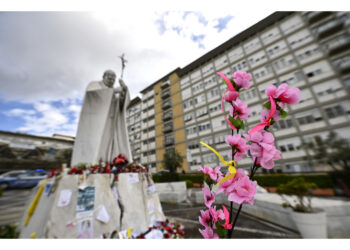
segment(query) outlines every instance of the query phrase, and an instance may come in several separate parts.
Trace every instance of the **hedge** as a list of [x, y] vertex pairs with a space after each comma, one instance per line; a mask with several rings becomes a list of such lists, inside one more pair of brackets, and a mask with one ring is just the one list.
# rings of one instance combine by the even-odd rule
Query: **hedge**
[[201, 174], [187, 174], [169, 173], [164, 173], [162, 174], [154, 174], [153, 173], [152, 178], [155, 183], [166, 182], [185, 181], [187, 180], [192, 182], [193, 183], [198, 183], [202, 184], [204, 180], [204, 176]]
[[312, 175], [298, 175], [278, 174], [273, 174], [269, 175], [256, 175], [253, 180], [256, 180], [260, 186], [267, 187], [276, 187], [280, 185], [280, 184], [284, 184], [298, 177], [302, 177], [308, 182], [312, 182], [316, 184], [318, 188], [334, 188], [334, 182], [332, 177], [328, 174], [320, 175], [322, 174]]
[[[316, 184], [320, 188], [334, 188], [335, 184], [335, 178], [334, 174], [316, 174], [300, 175], [292, 174], [294, 175], [288, 174], [266, 174], [262, 175], [256, 175], [254, 178], [260, 186], [269, 187], [277, 187], [281, 184], [284, 184], [295, 178], [299, 177], [303, 177], [307, 182], [312, 182]], [[203, 184], [204, 180], [204, 174], [190, 174], [168, 173], [164, 173], [162, 174], [153, 174], [152, 176], [154, 183], [161, 182], [190, 181], [194, 184], [195, 183]], [[350, 174], [345, 175], [344, 173], [341, 174], [338, 174], [347, 181], [344, 183], [350, 183]]]
[[179, 180], [182, 181], [190, 180], [193, 183], [197, 183], [202, 184], [204, 181], [204, 175], [202, 174], [182, 174], [180, 175], [179, 176]]
[[177, 173], [173, 173], [169, 172], [171, 173], [155, 174], [154, 175], [153, 173], [152, 178], [155, 183], [160, 182], [173, 182], [180, 181], [179, 178], [179, 174]]

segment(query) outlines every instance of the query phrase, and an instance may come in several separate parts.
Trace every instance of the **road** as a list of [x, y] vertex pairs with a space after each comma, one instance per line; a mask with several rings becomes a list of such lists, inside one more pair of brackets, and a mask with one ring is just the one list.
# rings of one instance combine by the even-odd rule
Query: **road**
[[30, 195], [32, 191], [31, 189], [14, 189], [12, 190], [7, 190], [3, 191], [3, 194], [4, 195], [0, 196], [0, 225], [13, 224], [19, 223], [24, 212], [26, 203], [30, 197]]

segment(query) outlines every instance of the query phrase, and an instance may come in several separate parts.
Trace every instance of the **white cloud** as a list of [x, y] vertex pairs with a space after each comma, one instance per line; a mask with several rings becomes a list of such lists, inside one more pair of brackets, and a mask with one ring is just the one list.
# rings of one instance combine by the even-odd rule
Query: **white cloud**
[[28, 132], [33, 133], [39, 135], [45, 135], [50, 136], [55, 133], [70, 135], [75, 136], [78, 121], [81, 108], [81, 106], [77, 105], [74, 100], [70, 100], [58, 108], [56, 104], [45, 102], [39, 102], [33, 104], [33, 109], [12, 109], [6, 112], [5, 111], [5, 115], [21, 118], [25, 124], [17, 128], [17, 131], [24, 132]]
[[[6, 114], [21, 117], [26, 121], [24, 125], [15, 129], [37, 134], [44, 134], [61, 133], [75, 135], [81, 104], [86, 87], [90, 81], [101, 79], [104, 70], [111, 68], [120, 76], [121, 65], [119, 57], [124, 52], [128, 61], [124, 75], [124, 79], [130, 90], [132, 97], [136, 97], [140, 91], [176, 68], [185, 66], [261, 19], [271, 12], [260, 10], [256, 12], [244, 13], [225, 8], [219, 11], [213, 9], [188, 12], [180, 10], [174, 11], [145, 10], [141, 8], [130, 11], [119, 9], [108, 12], [104, 11], [99, 13], [72, 12], [68, 13], [52, 12], [43, 12], [1, 13], [0, 18], [0, 32], [3, 39], [0, 45], [0, 51], [6, 60], [0, 60], [0, 97], [6, 100], [33, 103], [33, 110], [22, 111], [13, 109]], [[214, 26], [218, 24], [218, 18], [226, 17], [228, 14], [234, 17], [219, 34]], [[160, 35], [156, 21], [163, 15], [166, 30]], [[204, 35], [198, 42], [193, 42], [193, 36]], [[56, 105], [54, 101], [61, 104]], [[175, 26], [180, 30], [176, 31]]]

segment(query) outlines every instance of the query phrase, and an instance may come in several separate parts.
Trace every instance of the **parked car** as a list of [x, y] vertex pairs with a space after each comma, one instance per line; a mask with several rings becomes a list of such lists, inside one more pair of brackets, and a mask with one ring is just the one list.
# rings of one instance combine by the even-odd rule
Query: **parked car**
[[36, 186], [38, 182], [46, 178], [47, 174], [45, 171], [41, 170], [18, 170], [16, 171], [10, 171], [1, 175], [0, 176], [0, 188], [4, 190], [4, 189], [11, 188], [28, 188]]

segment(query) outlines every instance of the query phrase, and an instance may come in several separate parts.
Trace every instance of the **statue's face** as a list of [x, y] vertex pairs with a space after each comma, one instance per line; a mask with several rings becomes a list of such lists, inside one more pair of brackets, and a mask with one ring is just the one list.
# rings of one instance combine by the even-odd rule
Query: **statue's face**
[[106, 73], [103, 79], [103, 81], [107, 87], [112, 88], [113, 88], [113, 86], [115, 82], [115, 78], [116, 78], [115, 74], [110, 73]]

